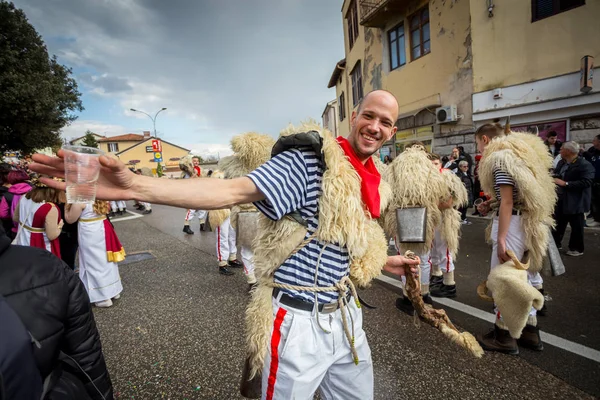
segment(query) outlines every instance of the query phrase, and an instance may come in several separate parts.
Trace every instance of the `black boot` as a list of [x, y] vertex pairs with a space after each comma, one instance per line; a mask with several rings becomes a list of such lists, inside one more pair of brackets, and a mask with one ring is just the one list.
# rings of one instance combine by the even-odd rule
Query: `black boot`
[[223, 275], [230, 276], [236, 274], [232, 271], [229, 271], [226, 266], [219, 266], [219, 273]]
[[456, 285], [446, 285], [442, 283], [441, 285], [433, 287], [430, 292], [433, 297], [455, 298], [456, 296]]
[[202, 223], [200, 225], [200, 231], [204, 231], [205, 229], [205, 225], [206, 224]]
[[517, 341], [518, 345], [524, 347], [528, 348], [535, 351], [543, 351], [543, 344], [539, 332], [539, 327], [531, 325], [526, 325], [520, 337]]
[[403, 296], [398, 298], [397, 299], [395, 304], [396, 308], [410, 316], [414, 315], [415, 310], [412, 304], [408, 298]]
[[437, 286], [441, 286], [443, 283], [443, 276], [438, 276], [432, 275], [430, 279], [430, 289], [432, 289]]
[[475, 337], [484, 350], [500, 352], [515, 355], [519, 354], [519, 351], [516, 339], [512, 338], [508, 330], [502, 329], [495, 325], [494, 324], [494, 329], [484, 335], [480, 334]]
[[237, 260], [234, 260], [228, 261], [228, 266], [232, 268], [242, 268], [244, 266], [243, 263], [242, 263], [236, 259]]
[[183, 232], [186, 232], [184, 233], [192, 235], [195, 233], [190, 229], [189, 225], [184, 225]]

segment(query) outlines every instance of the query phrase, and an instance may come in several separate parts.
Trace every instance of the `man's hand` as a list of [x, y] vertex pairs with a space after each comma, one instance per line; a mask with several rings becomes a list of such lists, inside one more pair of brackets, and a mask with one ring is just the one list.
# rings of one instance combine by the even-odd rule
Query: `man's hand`
[[506, 247], [505, 240], [498, 240], [497, 249], [497, 255], [499, 260], [503, 263], [511, 260], [511, 258], [507, 255], [506, 251]]
[[402, 255], [397, 255], [395, 256], [389, 256], [386, 265], [384, 266], [384, 270], [391, 273], [401, 277], [406, 275], [407, 269], [413, 276], [417, 276], [418, 272], [418, 265], [420, 264], [420, 260], [418, 257], [415, 259], [410, 259]]
[[[97, 183], [97, 190], [96, 194], [97, 198], [104, 200], [129, 200], [135, 198], [134, 181], [139, 178], [132, 172], [119, 160], [105, 156], [100, 156], [100, 171]], [[28, 167], [33, 171], [53, 177], [64, 178], [64, 152], [60, 150], [57, 157], [51, 157], [40, 154], [34, 154], [33, 157], [34, 162]], [[66, 186], [65, 182], [61, 182], [46, 178], [39, 179], [47, 185], [58, 189], [65, 190]]]
[[566, 186], [566, 181], [562, 180], [558, 178], [554, 178], [554, 183], [559, 186], [563, 187]]

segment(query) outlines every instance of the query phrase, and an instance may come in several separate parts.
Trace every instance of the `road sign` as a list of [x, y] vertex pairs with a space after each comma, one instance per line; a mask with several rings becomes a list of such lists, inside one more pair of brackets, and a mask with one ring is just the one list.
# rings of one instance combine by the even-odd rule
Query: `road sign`
[[153, 139], [152, 142], [152, 147], [154, 152], [162, 152], [162, 145], [161, 141], [157, 139]]
[[154, 161], [157, 162], [161, 162], [163, 161], [162, 157], [162, 153], [157, 151], [158, 152], [154, 152]]

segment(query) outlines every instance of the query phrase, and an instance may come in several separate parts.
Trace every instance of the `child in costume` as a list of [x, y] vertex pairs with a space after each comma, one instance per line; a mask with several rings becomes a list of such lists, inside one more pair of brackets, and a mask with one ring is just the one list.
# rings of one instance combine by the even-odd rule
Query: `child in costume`
[[[194, 156], [189, 155], [184, 157], [180, 160], [179, 166], [182, 172], [180, 178], [180, 179], [201, 178], [201, 169], [199, 165], [199, 158]], [[204, 226], [207, 216], [207, 212], [204, 210], [187, 209], [184, 221], [183, 231], [187, 234], [194, 234], [194, 231], [190, 227], [190, 222], [197, 217], [200, 223], [200, 231], [204, 231]]]
[[14, 244], [41, 248], [49, 251], [61, 259], [59, 236], [64, 223], [62, 219], [60, 211], [57, 204], [61, 202], [66, 202], [65, 192], [47, 186], [38, 181], [34, 181], [34, 188], [21, 197], [15, 209], [13, 219], [19, 225]]
[[125, 259], [125, 251], [118, 238], [111, 223], [105, 216], [109, 211], [109, 202], [97, 200], [92, 204], [73, 204], [67, 205], [65, 219], [70, 223], [78, 222], [79, 260], [79, 276], [86, 288], [91, 302], [98, 307], [111, 307], [114, 299], [118, 299], [123, 289], [117, 263]]
[[[546, 253], [549, 236], [549, 229], [553, 224], [551, 215], [556, 201], [555, 187], [549, 172], [552, 160], [543, 143], [537, 136], [526, 133], [511, 132], [508, 125], [504, 128], [498, 124], [484, 124], [474, 134], [478, 149], [483, 154], [478, 170], [483, 191], [492, 198], [479, 205], [477, 210], [483, 215], [493, 212], [490, 236], [493, 246], [491, 258], [491, 270], [487, 285], [491, 290], [496, 307], [496, 321], [493, 330], [485, 335], [479, 335], [477, 339], [485, 350], [515, 354], [519, 352], [518, 345], [541, 351], [543, 346], [537, 325], [536, 310], [543, 306], [543, 295], [532, 287], [541, 287], [542, 281], [540, 274], [542, 259]], [[528, 272], [515, 275], [520, 263], [530, 266]]]
[[441, 168], [441, 163], [437, 154], [430, 154], [429, 157], [436, 168], [440, 170], [447, 191], [444, 197], [452, 199], [441, 210], [442, 216], [440, 225], [436, 227], [430, 254], [431, 273], [430, 294], [434, 297], [446, 297], [451, 298], [456, 297], [456, 286], [454, 278], [455, 260], [458, 249], [461, 225], [461, 214], [457, 209], [466, 205], [468, 196], [467, 191], [457, 176], [450, 170]]

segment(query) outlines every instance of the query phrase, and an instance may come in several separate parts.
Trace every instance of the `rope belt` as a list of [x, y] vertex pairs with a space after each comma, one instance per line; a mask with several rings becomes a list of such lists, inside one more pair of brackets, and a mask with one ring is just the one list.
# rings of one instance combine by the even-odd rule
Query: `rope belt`
[[85, 222], [94, 222], [104, 220], [106, 219], [106, 216], [100, 216], [102, 217], [91, 218], [87, 219], [81, 218], [78, 220], [81, 222], [87, 223]]
[[21, 224], [22, 227], [27, 230], [31, 232], [37, 233], [41, 233], [45, 232], [45, 228], [37, 228], [31, 227], [27, 225], [23, 224]]
[[[326, 243], [321, 250], [318, 257], [316, 266], [314, 286], [302, 286], [279, 283], [269, 282], [268, 285], [274, 288], [285, 289], [298, 291], [311, 292], [315, 294], [315, 315], [317, 323], [322, 330], [327, 333], [332, 333], [322, 327], [318, 315], [319, 311], [318, 300], [318, 293], [325, 292], [338, 292], [338, 306], [340, 310], [344, 332], [349, 343], [354, 362], [357, 366], [359, 361], [357, 352], [355, 346], [355, 340], [354, 323], [352, 315], [348, 310], [348, 315], [350, 316], [351, 330], [349, 328], [346, 313], [346, 308], [349, 304], [346, 295], [349, 289], [354, 299], [357, 308], [361, 308], [356, 289], [349, 276], [345, 276], [338, 282], [332, 286], [322, 287], [317, 286], [317, 278], [321, 257], [327, 245]], [[298, 252], [317, 236], [315, 231], [297, 247], [290, 255], [290, 256]]]

